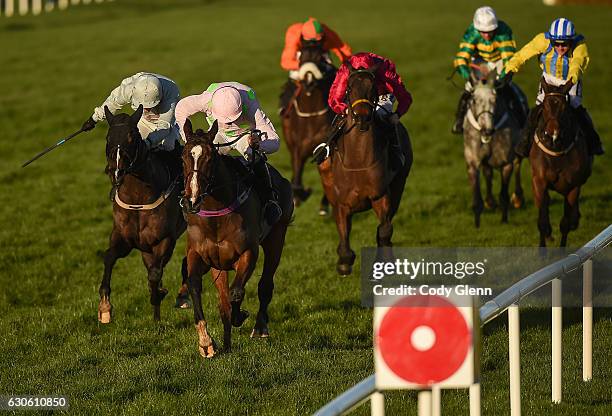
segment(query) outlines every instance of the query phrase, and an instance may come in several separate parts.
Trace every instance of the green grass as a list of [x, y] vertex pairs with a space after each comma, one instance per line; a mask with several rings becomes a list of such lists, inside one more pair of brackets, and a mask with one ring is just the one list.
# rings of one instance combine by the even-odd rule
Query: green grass
[[[0, 394], [63, 394], [70, 398], [72, 414], [308, 414], [372, 372], [371, 311], [359, 305], [359, 278], [339, 278], [335, 273], [337, 237], [333, 221], [315, 215], [321, 193], [316, 172], [309, 165], [304, 182], [316, 188], [313, 198], [297, 210], [295, 224], [290, 228], [270, 310], [272, 338], [261, 342], [248, 339], [252, 319], [233, 333], [234, 351], [204, 362], [198, 355], [191, 311], [175, 311], [171, 299], [162, 303], [162, 322], [153, 323], [144, 268], [137, 252], [117, 264], [112, 282], [115, 319], [109, 326], [99, 326], [96, 315], [102, 260], [112, 222], [108, 180], [104, 173], [104, 125], [76, 139], [25, 169], [18, 166], [37, 152], [78, 128], [120, 79], [143, 69], [176, 79], [184, 96], [200, 92], [212, 81], [238, 80], [254, 87], [263, 106], [278, 127], [275, 111], [277, 96], [286, 74], [278, 67], [284, 32], [287, 25], [314, 15], [335, 28], [357, 50], [371, 50], [393, 58], [416, 102], [404, 120], [411, 133], [416, 158], [395, 224], [394, 242], [398, 246], [532, 246], [537, 244], [536, 213], [530, 191], [528, 165], [522, 166], [528, 206], [511, 212], [509, 225], [500, 225], [500, 212], [484, 214], [481, 229], [474, 230], [461, 140], [448, 134], [459, 93], [447, 81], [455, 48], [478, 2], [370, 2], [314, 0], [290, 5], [283, 1], [146, 1], [125, 0], [72, 8], [43, 16], [0, 20], [0, 123], [3, 135], [0, 144], [0, 285]], [[523, 315], [522, 350], [523, 414], [612, 414], [611, 386], [612, 312], [605, 308], [595, 312], [594, 382], [581, 383], [581, 330], [579, 309], [565, 312], [563, 404], [550, 405], [550, 335], [548, 310], [526, 310]], [[608, 148], [612, 150], [609, 91], [612, 57], [609, 34], [612, 9], [595, 6], [546, 8], [534, 0], [491, 4], [513, 28], [520, 46], [560, 15], [571, 17], [588, 38], [592, 61], [585, 82], [585, 101]], [[507, 328], [503, 317], [486, 327], [483, 348], [483, 415], [508, 414]], [[596, 160], [592, 177], [582, 191], [581, 227], [569, 236], [572, 247], [584, 244], [611, 222], [610, 154]], [[356, 248], [375, 245], [375, 217], [370, 213], [355, 217], [351, 244]], [[221, 336], [214, 286], [208, 281], [202, 298], [213, 336]], [[467, 414], [468, 398], [466, 391], [444, 391], [443, 414]], [[388, 414], [416, 413], [414, 393], [389, 393]], [[179, 286], [180, 258], [186, 247], [183, 237], [165, 274], [165, 284], [173, 293]], [[534, 62], [515, 78], [533, 101], [539, 77]], [[270, 159], [283, 173], [291, 172], [285, 146]], [[258, 270], [247, 289], [246, 309], [255, 312]], [[550, 212], [556, 237], [562, 206], [557, 195]], [[367, 404], [356, 413], [368, 414]]]

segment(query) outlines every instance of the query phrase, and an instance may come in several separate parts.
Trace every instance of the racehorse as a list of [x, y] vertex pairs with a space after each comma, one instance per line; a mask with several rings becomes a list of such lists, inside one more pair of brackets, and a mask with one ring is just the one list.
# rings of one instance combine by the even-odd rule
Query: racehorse
[[[311, 188], [304, 188], [302, 181], [302, 176], [305, 163], [317, 145], [325, 141], [325, 136], [331, 124], [333, 113], [329, 107], [327, 99], [336, 71], [325, 59], [325, 55], [320, 42], [303, 43], [299, 57], [300, 67], [298, 73], [298, 80], [294, 81], [297, 85], [295, 92], [283, 114], [282, 121], [283, 134], [291, 157], [292, 171], [292, 186], [295, 206], [298, 206], [308, 198], [312, 192]], [[328, 210], [328, 201], [324, 195], [320, 205], [320, 214], [325, 215]]]
[[[350, 73], [347, 85], [347, 100], [349, 109], [341, 136], [332, 144], [333, 148], [329, 158], [319, 165], [319, 169], [325, 193], [332, 206], [339, 236], [337, 271], [341, 275], [351, 274], [355, 256], [349, 241], [353, 214], [373, 208], [379, 220], [376, 239], [378, 247], [392, 247], [391, 239], [393, 231], [392, 220], [398, 209], [413, 159], [413, 155], [409, 137], [404, 127], [398, 123], [394, 128], [377, 118], [376, 109], [378, 97], [375, 81], [376, 66], [369, 69], [355, 69], [349, 66]], [[403, 157], [403, 163], [399, 164], [395, 169], [391, 168], [391, 149], [395, 134], [400, 135], [401, 149], [392, 152]]]
[[[245, 286], [254, 271], [261, 244], [265, 257], [262, 276], [258, 285], [259, 310], [251, 337], [269, 337], [267, 308], [271, 300], [274, 286], [273, 279], [281, 258], [287, 228], [292, 219], [293, 207], [291, 184], [273, 168], [269, 167], [272, 179], [279, 196], [279, 203], [283, 212], [281, 219], [268, 230], [262, 229], [262, 202], [253, 189], [249, 171], [241, 159], [219, 154], [213, 141], [218, 130], [218, 123], [214, 122], [209, 132], [198, 130], [194, 133], [189, 119], [183, 129], [187, 140], [183, 153], [185, 189], [181, 204], [186, 214], [188, 224], [187, 265], [189, 288], [194, 307], [194, 314], [199, 353], [206, 358], [212, 358], [217, 352], [217, 347], [208, 333], [201, 302], [202, 276], [210, 271], [219, 296], [219, 309], [224, 329], [224, 350], [231, 351], [231, 326], [240, 327], [248, 316], [240, 307], [245, 295]], [[235, 270], [235, 277], [230, 289], [228, 285], [228, 270]]]
[[[143, 112], [142, 104], [133, 115], [121, 114], [113, 115], [105, 105], [105, 113], [109, 128], [106, 139], [106, 148], [107, 170], [112, 186], [111, 196], [113, 203], [113, 227], [110, 237], [109, 247], [104, 256], [104, 275], [99, 289], [100, 299], [98, 310], [98, 318], [101, 323], [111, 322], [110, 284], [112, 271], [117, 259], [125, 257], [135, 248], [139, 250], [148, 273], [150, 302], [153, 306], [153, 316], [155, 320], [160, 320], [160, 303], [169, 291], [162, 287], [163, 270], [171, 257], [177, 240], [187, 228], [179, 204], [182, 185], [177, 177], [172, 177], [166, 164], [158, 154], [147, 151], [146, 145], [138, 131], [137, 124]], [[182, 268], [182, 285], [177, 298], [177, 307], [188, 307], [188, 291], [186, 277], [186, 260], [184, 257]]]
[[[499, 197], [502, 213], [502, 222], [507, 223], [510, 200], [508, 189], [513, 170], [515, 170], [515, 191], [512, 196], [512, 201], [517, 209], [523, 204], [523, 191], [520, 178], [520, 166], [521, 160], [514, 152], [514, 148], [520, 137], [521, 126], [510, 110], [507, 101], [499, 99], [495, 86], [496, 72], [487, 68], [486, 64], [479, 65], [473, 64], [471, 68], [471, 83], [474, 89], [468, 105], [468, 109], [464, 121], [464, 155], [468, 172], [468, 176], [473, 195], [472, 204], [474, 215], [475, 226], [480, 227], [480, 217], [484, 207], [493, 208], [497, 205], [492, 193], [492, 183], [493, 169], [500, 169], [502, 183]], [[481, 168], [485, 178], [487, 195], [483, 205], [479, 176]]]
[[536, 205], [539, 211], [538, 224], [540, 235], [540, 246], [545, 247], [547, 238], [551, 238], [552, 232], [549, 216], [550, 195], [547, 190], [552, 189], [564, 196], [564, 212], [560, 224], [561, 239], [559, 247], [566, 247], [569, 231], [577, 229], [580, 217], [579, 206], [580, 188], [587, 180], [591, 174], [593, 158], [588, 152], [584, 135], [580, 129], [573, 110], [569, 104], [569, 92], [573, 85], [570, 81], [561, 86], [548, 85], [542, 77], [541, 83], [544, 95], [537, 121], [533, 139], [536, 145], [531, 147], [529, 156], [532, 174], [532, 187]]

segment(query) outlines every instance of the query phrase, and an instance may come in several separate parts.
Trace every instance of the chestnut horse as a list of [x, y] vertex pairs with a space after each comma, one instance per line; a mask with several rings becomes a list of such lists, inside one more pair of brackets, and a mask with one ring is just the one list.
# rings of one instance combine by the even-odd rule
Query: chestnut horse
[[[184, 127], [187, 142], [183, 152], [185, 191], [181, 202], [186, 214], [188, 226], [187, 265], [189, 289], [193, 303], [199, 353], [206, 358], [212, 358], [217, 352], [217, 347], [208, 332], [201, 304], [202, 276], [212, 269], [211, 276], [219, 294], [219, 309], [224, 329], [223, 347], [227, 351], [231, 351], [231, 326], [242, 326], [249, 313], [240, 309], [245, 293], [245, 286], [255, 268], [261, 244], [265, 257], [262, 275], [258, 285], [259, 310], [251, 337], [269, 337], [267, 308], [271, 300], [274, 286], [273, 279], [281, 258], [287, 228], [291, 221], [293, 210], [291, 186], [274, 168], [269, 167], [272, 180], [279, 196], [279, 203], [283, 212], [281, 219], [268, 230], [262, 229], [262, 202], [254, 190], [250, 170], [242, 163], [244, 159], [218, 154], [217, 148], [224, 145], [212, 144], [219, 127], [216, 120], [208, 133], [198, 129], [194, 134], [189, 119]], [[230, 289], [228, 285], [228, 270], [235, 270], [235, 277]]]
[[[295, 206], [298, 206], [308, 198], [312, 192], [311, 188], [304, 188], [302, 178], [305, 162], [311, 155], [316, 146], [324, 142], [326, 133], [331, 125], [333, 114], [327, 102], [330, 87], [337, 71], [327, 62], [320, 42], [307, 43], [303, 42], [299, 59], [300, 65], [298, 79], [288, 81], [296, 83], [296, 90], [282, 116], [282, 122], [283, 134], [291, 157], [292, 171], [292, 186]], [[325, 215], [328, 210], [328, 201], [323, 195], [320, 206], [320, 214]]]
[[548, 191], [552, 189], [564, 196], [564, 212], [560, 224], [561, 239], [560, 246], [565, 248], [569, 231], [577, 229], [580, 217], [579, 206], [580, 188], [587, 180], [591, 174], [593, 158], [588, 154], [584, 133], [580, 130], [572, 108], [569, 104], [569, 91], [573, 84], [569, 81], [564, 85], [558, 87], [547, 84], [542, 77], [541, 83], [544, 93], [544, 98], [540, 108], [535, 110], [540, 112], [537, 122], [533, 139], [535, 143], [531, 148], [529, 156], [532, 174], [532, 187], [536, 205], [539, 211], [538, 224], [540, 235], [540, 246], [545, 247], [547, 238], [551, 237], [552, 233], [549, 216], [550, 197]]
[[[379, 220], [376, 239], [378, 247], [392, 247], [391, 239], [393, 231], [392, 220], [398, 209], [413, 159], [413, 155], [409, 137], [403, 125], [398, 123], [394, 128], [376, 118], [375, 111], [378, 99], [375, 77], [377, 66], [367, 70], [350, 68], [350, 73], [347, 85], [347, 99], [349, 110], [342, 134], [333, 145], [331, 156], [319, 165], [319, 169], [325, 193], [332, 206], [339, 236], [337, 271], [341, 275], [351, 274], [355, 256], [349, 241], [353, 214], [373, 208]], [[396, 133], [400, 135], [401, 151], [404, 161], [397, 169], [390, 169], [390, 146]]]
[[[143, 112], [142, 106], [132, 115], [123, 114], [113, 115], [105, 105], [105, 113], [109, 128], [106, 140], [107, 171], [113, 188], [111, 195], [113, 203], [113, 227], [110, 237], [109, 247], [104, 256], [104, 275], [99, 289], [100, 299], [97, 317], [102, 324], [111, 322], [110, 284], [112, 270], [117, 259], [125, 257], [135, 248], [141, 252], [143, 262], [148, 272], [150, 302], [153, 306], [153, 316], [155, 320], [160, 320], [160, 304], [168, 290], [162, 287], [163, 270], [171, 257], [177, 240], [187, 227], [179, 205], [182, 183], [170, 175], [170, 170], [158, 154], [148, 151], [136, 126]], [[186, 260], [184, 257], [182, 269], [182, 285], [177, 298], [177, 307], [188, 307], [188, 292], [186, 278]]]

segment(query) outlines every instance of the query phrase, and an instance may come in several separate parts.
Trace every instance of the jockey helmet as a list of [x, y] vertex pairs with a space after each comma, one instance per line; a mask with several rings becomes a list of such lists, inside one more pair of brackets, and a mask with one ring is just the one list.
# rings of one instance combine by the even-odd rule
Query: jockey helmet
[[473, 24], [476, 29], [481, 32], [490, 32], [495, 30], [498, 26], [498, 22], [495, 11], [490, 6], [486, 6], [476, 9], [473, 19]]
[[239, 92], [236, 88], [229, 86], [224, 86], [219, 88], [213, 93], [212, 100], [212, 113], [213, 117], [223, 123], [230, 123], [238, 119], [242, 113], [242, 100]]
[[136, 79], [132, 95], [131, 104], [132, 109], [136, 110], [141, 105], [146, 109], [152, 108], [158, 105], [161, 100], [161, 84], [158, 78], [151, 74], [143, 74]]
[[574, 24], [570, 20], [563, 18], [558, 18], [552, 22], [549, 30], [544, 36], [552, 41], [565, 41], [574, 39], [576, 36]]
[[314, 40], [319, 41], [323, 38], [324, 33], [323, 28], [320, 22], [311, 16], [307, 21], [303, 23], [301, 33], [302, 38], [305, 40], [310, 41]]

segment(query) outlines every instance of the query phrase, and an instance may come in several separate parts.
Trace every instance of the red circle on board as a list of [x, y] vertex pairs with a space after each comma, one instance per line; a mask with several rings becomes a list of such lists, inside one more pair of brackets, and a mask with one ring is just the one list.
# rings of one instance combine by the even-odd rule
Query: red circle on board
[[[411, 383], [426, 385], [440, 382], [452, 376], [462, 365], [470, 347], [471, 341], [471, 331], [460, 311], [452, 303], [445, 299], [437, 296], [411, 296], [400, 301], [388, 310], [379, 326], [376, 340], [378, 348], [387, 366], [399, 377]], [[435, 334], [435, 341], [431, 348], [424, 351], [416, 349], [411, 342], [411, 336], [414, 330], [421, 326], [426, 326], [432, 329]]]

